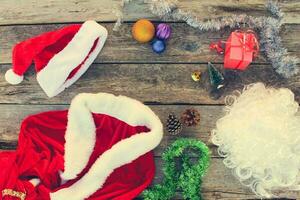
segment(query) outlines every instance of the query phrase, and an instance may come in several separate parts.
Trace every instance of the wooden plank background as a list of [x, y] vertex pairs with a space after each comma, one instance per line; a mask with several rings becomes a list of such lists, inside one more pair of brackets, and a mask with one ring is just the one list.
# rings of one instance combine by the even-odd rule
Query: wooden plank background
[[[134, 1], [125, 8], [124, 23], [118, 32], [112, 31], [116, 17], [113, 13], [113, 9], [119, 4], [120, 0], [74, 0], [64, 1], [56, 0], [46, 1], [25, 0], [21, 1], [13, 0], [2, 0], [0, 8], [0, 106], [1, 113], [0, 122], [0, 150], [13, 150], [17, 144], [19, 126], [23, 118], [31, 114], [49, 110], [66, 109], [74, 96], [81, 92], [107, 92], [129, 96], [144, 102], [154, 110], [164, 123], [169, 112], [174, 112], [179, 115], [187, 108], [194, 107], [200, 110], [201, 116], [201, 122], [199, 126], [190, 128], [185, 128], [180, 136], [185, 137], [197, 138], [205, 142], [210, 148], [212, 152], [212, 161], [211, 166], [203, 184], [203, 194], [205, 199], [225, 199], [229, 200], [258, 199], [250, 190], [242, 186], [231, 174], [230, 170], [226, 169], [216, 152], [216, 148], [210, 142], [210, 131], [214, 128], [216, 120], [222, 116], [223, 98], [215, 100], [209, 96], [206, 69], [206, 62], [213, 61], [217, 67], [222, 68], [222, 58], [209, 51], [208, 45], [212, 41], [226, 38], [229, 34], [230, 30], [202, 33], [181, 22], [169, 21], [173, 29], [172, 39], [168, 42], [167, 51], [161, 55], [154, 54], [149, 45], [139, 44], [132, 39], [130, 30], [133, 22], [140, 18], [148, 18], [158, 22], [160, 21], [148, 11], [148, 5], [141, 0]], [[56, 97], [49, 99], [38, 86], [33, 68], [26, 74], [25, 79], [20, 85], [12, 86], [4, 81], [4, 72], [11, 67], [11, 49], [15, 43], [43, 32], [59, 28], [71, 23], [82, 22], [89, 19], [96, 20], [107, 28], [109, 33], [106, 45], [89, 70], [72, 86]], [[225, 95], [248, 84], [259, 81], [277, 87], [288, 87], [296, 93], [296, 101], [300, 102], [300, 75], [289, 79], [285, 79], [276, 74], [264, 56], [260, 55], [246, 72], [227, 71], [225, 76], [229, 79], [229, 84], [224, 92]], [[250, 15], [267, 15], [264, 5], [265, 0], [231, 0], [227, 1], [219, 0], [179, 0], [180, 7], [198, 13], [200, 19], [206, 19], [239, 13], [246, 13]], [[281, 34], [285, 46], [292, 55], [300, 56], [299, 46], [300, 34], [300, 0], [279, 0], [280, 5], [286, 14], [284, 18], [284, 24]], [[155, 151], [157, 172], [154, 183], [160, 182], [162, 178], [161, 168], [162, 164], [160, 157], [163, 150], [177, 138], [166, 133], [161, 144]], [[300, 193], [289, 191], [277, 191], [278, 198], [293, 199], [300, 199]], [[203, 71], [203, 80], [199, 83], [193, 82], [190, 77], [191, 72], [197, 69]], [[174, 199], [181, 199], [179, 190]]]
[[[56, 0], [47, 1], [25, 0], [21, 1], [13, 0], [2, 0], [0, 10], [1, 16], [0, 18], [1, 24], [24, 24], [53, 23], [76, 22], [92, 19], [99, 21], [108, 22], [115, 21], [116, 18], [111, 9], [121, 4], [119, 0], [70, 0], [66, 1]], [[265, 15], [265, 0], [227, 0], [229, 1], [217, 0], [212, 1], [206, 0], [201, 0], [201, 4], [198, 0], [178, 0], [179, 7], [197, 13], [200, 19], [210, 19], [208, 18], [230, 15], [233, 13], [243, 13], [255, 15]], [[134, 2], [125, 9], [124, 17], [125, 21], [133, 21], [140, 18], [158, 19], [148, 10], [148, 5], [143, 3], [145, 0], [133, 0]], [[299, 14], [300, 2], [297, 0], [278, 0], [283, 10], [286, 14], [284, 20], [285, 23], [299, 23]]]

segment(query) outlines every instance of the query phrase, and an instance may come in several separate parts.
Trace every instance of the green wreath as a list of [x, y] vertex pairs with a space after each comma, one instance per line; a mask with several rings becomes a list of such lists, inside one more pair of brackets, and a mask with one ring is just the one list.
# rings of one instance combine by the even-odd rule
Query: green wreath
[[[183, 190], [182, 191], [184, 199], [195, 200], [202, 200], [201, 191], [202, 178], [205, 174], [209, 166], [210, 157], [210, 153], [208, 147], [202, 142], [198, 140], [194, 139], [188, 139], [182, 138], [177, 140], [163, 153], [162, 158], [164, 162], [163, 168], [164, 178], [163, 183], [155, 185], [152, 189], [145, 190], [142, 195], [145, 200], [167, 200], [171, 199], [174, 195], [177, 189]], [[194, 165], [190, 155], [191, 153], [195, 153], [199, 157], [198, 161]], [[176, 165], [175, 158], [181, 158], [181, 170]], [[186, 151], [193, 148], [197, 152], [188, 152]]]

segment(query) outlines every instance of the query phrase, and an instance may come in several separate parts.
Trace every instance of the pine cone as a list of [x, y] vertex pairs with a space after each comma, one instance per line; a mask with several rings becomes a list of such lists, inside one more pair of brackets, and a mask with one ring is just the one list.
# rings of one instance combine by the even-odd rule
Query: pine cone
[[181, 121], [187, 126], [195, 126], [199, 124], [200, 120], [200, 114], [196, 109], [192, 108], [188, 109], [187, 109], [182, 113], [181, 117]]
[[181, 123], [173, 113], [171, 114], [169, 114], [167, 121], [167, 128], [168, 132], [172, 135], [176, 135], [180, 133], [182, 130], [182, 125]]

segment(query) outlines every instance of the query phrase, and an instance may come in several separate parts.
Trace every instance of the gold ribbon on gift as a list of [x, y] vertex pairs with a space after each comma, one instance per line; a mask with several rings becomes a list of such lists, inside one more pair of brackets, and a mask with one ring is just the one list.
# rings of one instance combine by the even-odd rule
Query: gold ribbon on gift
[[[257, 39], [258, 37], [256, 33], [252, 30], [236, 30], [232, 33], [239, 33], [242, 35], [238, 36], [240, 44], [236, 45], [230, 45], [229, 49], [232, 47], [239, 47], [243, 49], [241, 61], [237, 64], [236, 68], [237, 70], [243, 61], [246, 53], [247, 52], [253, 52], [253, 59], [257, 57], [260, 50], [259, 43]], [[213, 42], [210, 44], [210, 48], [211, 50], [215, 50], [218, 54], [224, 54], [225, 52], [225, 57], [229, 52], [230, 51], [225, 51], [226, 47], [225, 45], [229, 43], [228, 42], [220, 40], [217, 43]]]
[[[240, 33], [242, 37], [239, 37], [237, 36], [239, 39], [240, 44], [238, 45], [230, 45], [229, 49], [233, 47], [238, 47], [242, 48], [243, 52], [242, 53], [242, 57], [240, 61], [237, 65], [235, 69], [238, 69], [242, 63], [244, 59], [246, 52], [253, 52], [253, 59], [257, 57], [259, 52], [259, 43], [257, 40], [257, 36], [255, 32], [251, 30], [244, 31], [242, 30], [236, 30], [235, 33]], [[228, 50], [227, 53], [224, 49], [225, 53], [225, 57], [229, 52]], [[223, 42], [226, 44], [227, 44], [227, 42]], [[250, 35], [251, 34], [253, 35]]]
[[20, 200], [25, 200], [26, 196], [26, 193], [21, 192], [12, 190], [13, 189], [5, 189], [3, 190], [2, 191], [2, 197], [6, 196], [10, 196], [20, 198]]
[[[243, 34], [243, 38], [240, 38], [240, 41], [242, 45], [241, 47], [244, 49], [244, 52], [249, 51], [253, 51], [253, 58], [257, 57], [259, 52], [260, 46], [259, 48], [259, 43], [257, 39], [257, 34], [252, 30], [243, 31], [241, 30], [237, 30], [234, 32]], [[250, 41], [247, 37], [246, 38], [247, 34], [251, 34], [255, 37], [250, 37]]]

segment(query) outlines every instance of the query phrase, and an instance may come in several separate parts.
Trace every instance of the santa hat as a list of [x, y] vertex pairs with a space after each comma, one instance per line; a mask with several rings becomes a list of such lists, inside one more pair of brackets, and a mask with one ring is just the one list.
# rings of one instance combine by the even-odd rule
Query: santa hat
[[74, 83], [85, 72], [95, 59], [105, 43], [107, 36], [107, 31], [105, 28], [94, 21], [87, 21], [81, 25], [71, 25], [55, 31], [48, 32], [21, 42], [14, 47], [12, 58], [12, 69], [8, 70], [5, 75], [6, 81], [12, 84], [19, 84], [23, 79], [24, 74], [32, 63], [34, 61], [37, 74], [37, 80], [40, 85], [49, 98], [55, 96]]

